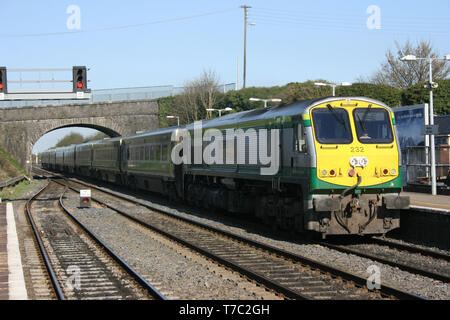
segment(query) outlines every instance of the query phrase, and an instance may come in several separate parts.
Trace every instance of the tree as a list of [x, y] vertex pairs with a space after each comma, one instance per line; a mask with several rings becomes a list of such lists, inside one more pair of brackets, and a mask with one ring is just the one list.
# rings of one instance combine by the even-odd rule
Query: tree
[[79, 144], [83, 142], [83, 137], [81, 134], [73, 132], [71, 132], [71, 133], [67, 135], [58, 141], [58, 143], [51, 149], [55, 148], [72, 145], [73, 144]]
[[70, 132], [69, 134], [58, 140], [57, 144], [53, 147], [49, 149], [52, 149], [67, 146], [84, 143], [86, 142], [93, 141], [101, 140], [108, 137], [108, 135], [107, 135], [102, 132], [100, 132], [94, 133], [89, 136], [85, 138], [80, 134], [74, 132]]
[[[272, 87], [248, 87], [237, 91], [235, 90], [230, 91], [225, 94], [223, 99], [217, 104], [222, 110], [228, 107], [233, 109], [233, 111], [237, 112], [260, 108], [264, 106], [264, 102], [251, 102], [248, 100], [252, 97], [257, 98], [281, 98], [281, 95], [283, 87], [276, 86]], [[270, 103], [269, 101], [268, 105], [279, 104], [277, 103]]]
[[[450, 114], [450, 79], [445, 80], [437, 80], [438, 86], [436, 89], [433, 89], [434, 110], [434, 114], [439, 115], [443, 115]], [[416, 104], [429, 103], [429, 89], [424, 87], [425, 82], [421, 82], [409, 88], [404, 90], [402, 94], [402, 99], [403, 105], [412, 105]]]
[[94, 133], [83, 139], [83, 143], [92, 141], [103, 140], [104, 138], [108, 138], [109, 136], [102, 132], [96, 132], [98, 133]]
[[172, 119], [168, 119], [167, 116], [172, 115], [174, 115], [177, 109], [176, 106], [176, 97], [174, 96], [169, 96], [167, 97], [163, 97], [158, 99], [159, 115], [159, 127], [161, 128], [175, 125], [177, 123], [172, 121], [174, 120]]
[[181, 94], [176, 97], [175, 102], [176, 107], [172, 114], [180, 117], [180, 122], [189, 123], [205, 118], [207, 113], [205, 109], [214, 108], [223, 95], [219, 90], [219, 82], [217, 74], [213, 70], [203, 71], [200, 77], [191, 81], [185, 82], [184, 88]]
[[393, 107], [402, 106], [402, 90], [388, 85], [367, 83], [354, 83], [350, 86], [342, 86], [336, 88], [336, 95], [343, 96], [362, 96], [372, 98], [383, 102], [387, 104], [388, 106]]
[[[380, 69], [371, 77], [370, 82], [376, 84], [381, 84], [390, 85], [399, 88], [408, 88], [420, 82], [428, 81], [429, 63], [427, 60], [407, 61], [401, 61], [400, 58], [409, 55], [414, 55], [418, 57], [430, 57], [437, 58], [442, 57], [432, 47], [430, 43], [425, 41], [418, 42], [415, 46], [408, 40], [403, 46], [396, 42], [397, 51], [394, 55], [389, 48], [385, 56], [386, 60], [382, 64]], [[432, 65], [433, 71], [433, 80], [446, 79], [450, 73], [450, 66], [446, 65], [445, 61], [438, 61], [434, 60]]]
[[322, 87], [324, 86], [317, 87], [313, 84], [316, 82], [328, 82], [321, 79], [314, 81], [309, 80], [305, 82], [300, 83], [296, 82], [287, 84], [280, 93], [280, 97], [284, 103], [291, 103], [297, 101], [307, 100], [321, 97], [330, 96], [332, 95], [332, 87]]

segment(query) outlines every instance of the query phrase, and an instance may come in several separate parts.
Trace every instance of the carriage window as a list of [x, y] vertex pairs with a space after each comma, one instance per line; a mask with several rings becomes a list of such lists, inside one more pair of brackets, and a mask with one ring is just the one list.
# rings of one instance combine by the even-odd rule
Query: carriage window
[[156, 160], [159, 161], [161, 160], [161, 145], [157, 145], [155, 146], [156, 150]]
[[163, 145], [162, 148], [162, 161], [167, 161], [168, 159], [168, 145]]
[[161, 152], [160, 145], [152, 145], [150, 151], [151, 149], [151, 160], [156, 161], [160, 161], [161, 157]]

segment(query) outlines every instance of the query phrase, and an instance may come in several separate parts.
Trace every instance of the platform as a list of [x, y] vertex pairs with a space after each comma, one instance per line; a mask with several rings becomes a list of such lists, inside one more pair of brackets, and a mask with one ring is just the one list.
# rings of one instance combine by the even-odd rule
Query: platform
[[402, 192], [401, 195], [408, 196], [410, 197], [411, 208], [423, 211], [441, 212], [444, 214], [450, 214], [450, 195], [437, 195], [433, 196], [433, 195], [427, 193], [407, 192]]
[[27, 293], [23, 273], [21, 258], [13, 209], [12, 203], [0, 203], [0, 300], [27, 300]]

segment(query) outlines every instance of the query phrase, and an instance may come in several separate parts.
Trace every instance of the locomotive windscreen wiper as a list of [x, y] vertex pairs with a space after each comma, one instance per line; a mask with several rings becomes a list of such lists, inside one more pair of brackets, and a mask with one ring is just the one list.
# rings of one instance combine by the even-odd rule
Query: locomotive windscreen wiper
[[358, 119], [358, 121], [360, 125], [364, 132], [365, 133], [367, 133], [367, 131], [364, 126], [364, 124], [366, 120], [366, 118], [370, 110], [371, 110], [372, 104], [369, 104], [365, 112], [364, 112], [362, 120], [361, 119], [359, 116], [359, 114], [356, 115]]
[[[363, 122], [357, 113], [356, 116], [357, 120], [358, 118], [358, 122], [364, 133], [365, 134], [367, 134], [367, 131], [365, 127], [364, 126], [364, 120]], [[364, 119], [365, 119], [364, 115], [363, 118]]]
[[371, 110], [372, 104], [369, 104], [364, 114], [363, 115], [363, 122], [365, 122], [367, 116], [370, 110]]
[[334, 109], [330, 104], [327, 104], [328, 111], [329, 109], [330, 111], [338, 121], [339, 122], [345, 127], [343, 128], [347, 127], [345, 125], [345, 120], [341, 117], [340, 116]]

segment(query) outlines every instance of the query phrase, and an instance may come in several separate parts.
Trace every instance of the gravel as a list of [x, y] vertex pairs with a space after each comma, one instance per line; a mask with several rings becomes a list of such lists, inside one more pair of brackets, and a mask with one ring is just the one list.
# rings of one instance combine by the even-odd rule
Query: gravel
[[373, 255], [380, 258], [391, 259], [398, 263], [402, 263], [406, 265], [410, 265], [427, 271], [431, 271], [441, 275], [450, 276], [450, 264], [446, 261], [441, 259], [437, 259], [430, 257], [426, 257], [419, 255], [421, 254], [407, 252], [402, 250], [393, 249], [387, 246], [382, 245], [364, 244], [357, 245], [346, 246], [346, 248], [352, 249]]
[[[410, 273], [375, 261], [350, 254], [343, 253], [315, 244], [308, 244], [292, 241], [279, 240], [269, 236], [264, 235], [257, 231], [252, 231], [250, 227], [244, 225], [244, 223], [235, 224], [232, 219], [202, 216], [198, 214], [186, 213], [180, 209], [168, 209], [172, 213], [228, 231], [234, 232], [236, 234], [274, 246], [306, 257], [360, 276], [368, 279], [372, 274], [370, 267], [374, 265], [378, 267], [380, 271], [380, 279], [383, 284], [421, 296], [431, 299], [441, 300], [446, 300], [450, 299], [450, 288], [449, 284], [422, 276]], [[131, 199], [136, 199], [156, 207], [167, 208], [158, 204], [148, 200], [144, 200], [130, 196]], [[450, 264], [447, 263], [447, 268], [450, 268]], [[427, 260], [422, 262], [427, 265]], [[446, 266], [440, 265], [440, 269]]]
[[[198, 217], [178, 212], [177, 214], [224, 230], [233, 232], [236, 234], [292, 252], [320, 262], [366, 278], [372, 275], [373, 271], [369, 272], [369, 267], [373, 265], [379, 267], [381, 283], [386, 285], [431, 299], [442, 299], [446, 300], [450, 299], [450, 285], [436, 280], [403, 271], [398, 269], [375, 261], [350, 254], [343, 253], [315, 244], [311, 244], [297, 243], [293, 241], [286, 241], [274, 239], [251, 231], [247, 228], [243, 228], [239, 226], [233, 225], [225, 221], [213, 221], [207, 218]], [[450, 268], [448, 262], [446, 267]]]
[[71, 191], [63, 202], [74, 215], [139, 273], [169, 299], [187, 299], [191, 300], [200, 299], [234, 299], [238, 300], [249, 299], [277, 299], [278, 297], [233, 273], [182, 247], [122, 217], [118, 214], [93, 202], [92, 208], [79, 209], [79, 196]]

